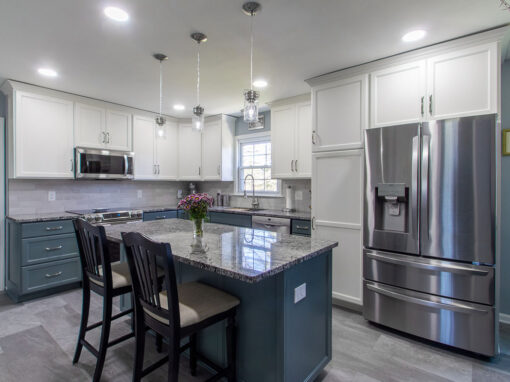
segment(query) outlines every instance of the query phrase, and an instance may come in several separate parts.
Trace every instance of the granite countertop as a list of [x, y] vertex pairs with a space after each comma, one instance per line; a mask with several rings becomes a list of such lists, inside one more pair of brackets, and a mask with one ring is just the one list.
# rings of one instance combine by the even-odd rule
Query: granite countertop
[[191, 253], [193, 238], [192, 230], [193, 226], [191, 221], [176, 219], [163, 220], [115, 225], [105, 227], [108, 239], [117, 242], [121, 242], [121, 232], [140, 232], [156, 242], [170, 242], [174, 258], [178, 261], [223, 275], [251, 283], [256, 282], [276, 274], [297, 264], [319, 255], [337, 246], [338, 242], [314, 239], [306, 237], [252, 229], [208, 223], [204, 223], [204, 236], [202, 240], [202, 245], [207, 248], [205, 253]]
[[[250, 210], [246, 208], [230, 207], [213, 207], [208, 210], [215, 212], [220, 212], [256, 216], [265, 216], [309, 220], [311, 219], [311, 213], [309, 212], [298, 211], [292, 212], [284, 212], [281, 210], [262, 209], [258, 210]], [[79, 215], [63, 212], [53, 212], [51, 213], [12, 214], [8, 215], [7, 218], [18, 223], [40, 222], [58, 220], [67, 220], [79, 217]], [[173, 210], [177, 210], [177, 208], [173, 206], [155, 206], [151, 207], [130, 207], [130, 209], [137, 210], [142, 210], [146, 213], [153, 212], [157, 212]]]

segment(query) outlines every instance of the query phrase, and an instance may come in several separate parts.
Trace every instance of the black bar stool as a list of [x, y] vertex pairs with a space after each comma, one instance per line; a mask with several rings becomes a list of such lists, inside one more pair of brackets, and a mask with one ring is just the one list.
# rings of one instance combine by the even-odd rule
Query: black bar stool
[[[111, 263], [109, 249], [104, 227], [100, 226], [94, 226], [81, 219], [76, 219], [74, 223], [80, 254], [83, 278], [83, 301], [81, 322], [76, 350], [73, 360], [73, 364], [77, 363], [80, 357], [83, 346], [91, 352], [97, 359], [93, 381], [98, 382], [100, 379], [108, 347], [113, 346], [134, 336], [134, 331], [109, 342], [110, 327], [112, 321], [133, 312], [133, 308], [112, 316], [112, 305], [114, 297], [131, 292], [131, 278], [128, 263]], [[88, 326], [88, 320], [90, 304], [90, 290], [103, 296], [103, 320]], [[99, 349], [94, 348], [85, 338], [86, 332], [102, 325]]]
[[[168, 382], [177, 382], [180, 353], [189, 348], [191, 374], [196, 375], [197, 360], [200, 360], [218, 373], [207, 381], [216, 381], [226, 376], [229, 382], [236, 381], [236, 335], [235, 322], [236, 308], [240, 302], [237, 298], [220, 290], [198, 282], [193, 282], [177, 285], [173, 258], [170, 245], [166, 243], [156, 243], [137, 233], [122, 233], [131, 274], [134, 299], [136, 344], [133, 382], [136, 382], [168, 361]], [[227, 354], [228, 364], [226, 368], [222, 368], [197, 352], [197, 332], [223, 320], [227, 320]], [[166, 339], [168, 344], [168, 355], [143, 370], [145, 335], [146, 325]], [[162, 279], [157, 275], [158, 264], [164, 269], [164, 289]], [[183, 346], [180, 345], [181, 338], [189, 337], [188, 343]]]

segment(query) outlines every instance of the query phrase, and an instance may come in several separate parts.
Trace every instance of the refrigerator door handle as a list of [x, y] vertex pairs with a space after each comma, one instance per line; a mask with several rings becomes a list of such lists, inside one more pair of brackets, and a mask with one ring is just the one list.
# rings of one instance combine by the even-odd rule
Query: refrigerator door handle
[[389, 290], [385, 288], [367, 283], [366, 287], [373, 292], [406, 302], [438, 309], [444, 309], [461, 313], [471, 314], [476, 313], [482, 314], [486, 314], [489, 312], [486, 310], [480, 309], [466, 305], [456, 302], [451, 301], [447, 303], [437, 302], [426, 300], [419, 298], [406, 295]]
[[430, 136], [424, 135], [422, 138], [421, 168], [421, 236], [422, 240], [428, 237], [429, 229], [429, 210], [428, 206], [429, 182], [429, 167], [430, 145]]
[[477, 275], [486, 275], [490, 272], [488, 270], [471, 268], [459, 265], [451, 264], [438, 264], [421, 262], [406, 260], [398, 259], [371, 252], [365, 254], [367, 257], [375, 260], [398, 265], [402, 265], [417, 268], [444, 272], [459, 273]]
[[411, 220], [412, 228], [412, 237], [418, 240], [418, 223], [419, 219], [418, 208], [418, 181], [419, 151], [419, 136], [414, 136], [412, 142], [412, 169], [411, 192], [411, 212], [412, 216]]

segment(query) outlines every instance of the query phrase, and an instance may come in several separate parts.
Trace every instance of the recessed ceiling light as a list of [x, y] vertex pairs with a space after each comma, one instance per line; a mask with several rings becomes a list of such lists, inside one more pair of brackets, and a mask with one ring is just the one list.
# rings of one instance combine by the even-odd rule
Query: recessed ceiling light
[[104, 14], [109, 18], [116, 21], [121, 22], [125, 22], [129, 20], [129, 14], [125, 11], [119, 8], [109, 6], [111, 7], [106, 7], [104, 10]]
[[265, 88], [268, 84], [266, 80], [260, 79], [258, 79], [253, 82], [253, 86], [257, 87], [258, 88]]
[[402, 41], [407, 42], [411, 42], [416, 41], [421, 39], [426, 36], [426, 31], [424, 30], [415, 30], [405, 34], [402, 38]]
[[58, 75], [58, 73], [54, 70], [50, 68], [39, 68], [38, 71], [38, 73], [44, 76], [51, 77], [57, 77]]
[[177, 104], [173, 105], [174, 110], [176, 110], [181, 111], [185, 109], [185, 106], [181, 104]]

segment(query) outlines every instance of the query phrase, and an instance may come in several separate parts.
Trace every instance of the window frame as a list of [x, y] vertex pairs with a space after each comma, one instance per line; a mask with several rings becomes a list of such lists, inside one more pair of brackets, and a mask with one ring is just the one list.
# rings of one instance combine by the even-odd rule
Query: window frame
[[[234, 195], [244, 195], [244, 192], [240, 190], [241, 185], [240, 181], [241, 161], [241, 145], [259, 142], [267, 141], [271, 142], [271, 136], [270, 132], [262, 132], [258, 133], [255, 133], [236, 136], [235, 161], [235, 182], [234, 180], [235, 191]], [[255, 196], [262, 197], [282, 197], [282, 184], [280, 179], [275, 179], [277, 182], [277, 192], [255, 192]], [[252, 166], [252, 168], [267, 168], [267, 166]]]

